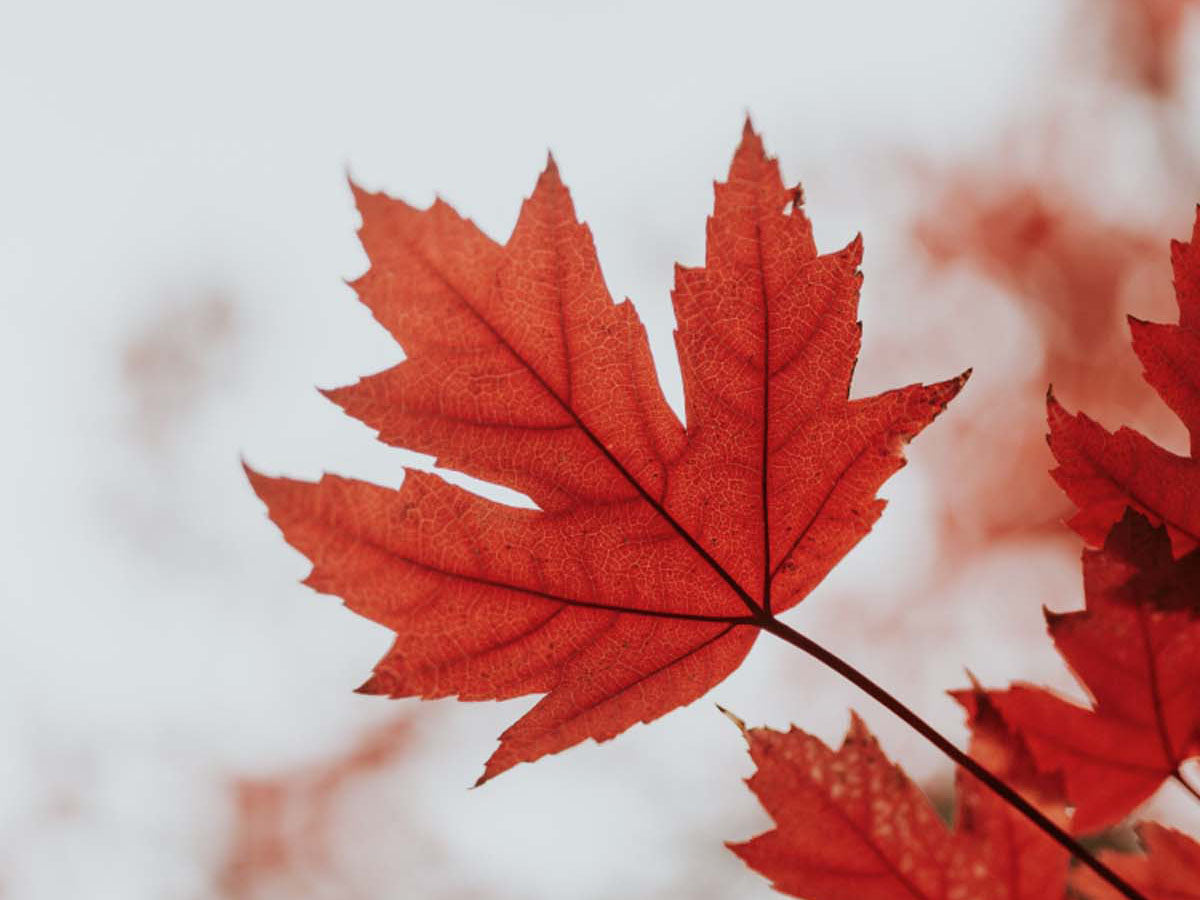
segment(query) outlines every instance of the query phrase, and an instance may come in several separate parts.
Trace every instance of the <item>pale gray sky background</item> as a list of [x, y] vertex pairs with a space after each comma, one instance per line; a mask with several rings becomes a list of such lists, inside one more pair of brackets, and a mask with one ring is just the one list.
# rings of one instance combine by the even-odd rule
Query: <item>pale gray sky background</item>
[[[718, 700], [752, 723], [797, 724], [834, 740], [853, 704], [915, 777], [946, 781], [949, 767], [866, 699], [786, 648], [760, 643], [743, 669], [704, 701], [600, 747], [588, 744], [468, 791], [500, 730], [530, 704], [391, 703], [351, 694], [389, 642], [386, 633], [296, 583], [308, 567], [282, 540], [245, 484], [239, 458], [270, 472], [312, 477], [327, 469], [395, 485], [416, 457], [384, 446], [315, 392], [392, 364], [400, 352], [343, 285], [365, 267], [345, 174], [423, 205], [437, 192], [502, 240], [551, 148], [596, 239], [611, 292], [635, 299], [678, 408], [668, 295], [674, 262], [699, 263], [713, 180], [723, 176], [748, 110], [790, 180], [803, 180], [820, 245], [829, 250], [865, 232], [865, 346], [859, 391], [949, 376], [975, 363], [979, 391], [1004, 382], [1006, 365], [1023, 359], [1027, 325], [982, 281], [930, 287], [912, 272], [910, 227], [940, 175], [1011, 144], [1015, 166], [1027, 151], [1012, 136], [1068, 107], [1081, 117], [1112, 115], [1106, 200], [1171, 193], [1153, 174], [1156, 148], [1137, 138], [1139, 103], [1062, 75], [1063, 35], [1075, 7], [1039, 2], [879, 2], [10, 4], [0, 17], [0, 378], [6, 387], [0, 684], [0, 898], [202, 898], [234, 896], [221, 880], [236, 830], [232, 779], [280, 774], [336, 757], [364, 731], [408, 715], [416, 732], [404, 761], [368, 775], [337, 800], [327, 860], [299, 886], [265, 882], [244, 896], [450, 898], [769, 897], [769, 886], [720, 846], [767, 827], [741, 780], [751, 771], [738, 734], [712, 707]], [[897, 612], [938, 567], [929, 480], [947, 474], [923, 464], [919, 439], [909, 467], [882, 491], [893, 502], [880, 527], [788, 621], [823, 637], [961, 740], [960, 714], [941, 691], [963, 685], [966, 664], [995, 684], [1017, 677], [1071, 684], [1040, 632], [1040, 603], [1079, 596], [1073, 560], [1052, 548], [998, 549], [910, 611]], [[935, 299], [949, 289], [981, 298], [980, 312]]]

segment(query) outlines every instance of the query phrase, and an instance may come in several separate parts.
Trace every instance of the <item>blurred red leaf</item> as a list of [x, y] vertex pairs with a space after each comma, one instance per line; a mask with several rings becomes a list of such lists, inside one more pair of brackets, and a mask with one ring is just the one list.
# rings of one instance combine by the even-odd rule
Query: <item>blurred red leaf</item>
[[883, 753], [860, 719], [854, 715], [843, 745], [835, 751], [794, 726], [787, 734], [760, 727], [744, 731], [757, 771], [747, 782], [776, 823], [775, 829], [743, 843], [728, 846], [750, 866], [772, 880], [776, 890], [811, 900], [896, 900], [962, 898], [977, 900], [1049, 900], [1063, 897], [1068, 872], [1063, 851], [968, 775], [959, 776], [959, 825], [953, 833], [942, 823], [925, 796]]
[[1188, 426], [1192, 442], [1192, 456], [1182, 457], [1169, 452], [1136, 431], [1123, 427], [1113, 434], [1082, 413], [1071, 415], [1051, 396], [1048, 400], [1049, 444], [1059, 464], [1052, 474], [1079, 509], [1069, 523], [1092, 545], [1101, 546], [1110, 528], [1123, 516], [1126, 507], [1134, 507], [1156, 523], [1165, 522], [1177, 557], [1200, 545], [1200, 459], [1195, 455], [1200, 447], [1200, 241], [1200, 213], [1198, 209], [1192, 243], [1172, 242], [1172, 259], [1180, 321], [1178, 325], [1152, 324], [1130, 318], [1134, 349], [1144, 366], [1146, 379]]
[[[1200, 900], [1200, 843], [1179, 831], [1151, 822], [1138, 824], [1137, 830], [1145, 852], [1137, 856], [1112, 852], [1102, 854], [1101, 859], [1152, 900]], [[1120, 896], [1090, 870], [1079, 868], [1073, 875], [1071, 884], [1090, 900], [1109, 900]]]
[[1155, 247], [1145, 233], [1105, 222], [1059, 186], [1009, 180], [982, 167], [957, 176], [942, 191], [936, 206], [915, 223], [915, 237], [929, 259], [939, 268], [966, 263], [1007, 291], [1021, 306], [1041, 334], [1050, 357], [1046, 365], [1057, 380], [1081, 368], [1080, 376], [1103, 374], [1103, 363], [1097, 360], [1097, 345], [1106, 343], [1119, 318], [1119, 305], [1124, 288], [1134, 271], [1154, 257]]
[[[988, 698], [1028, 746], [1041, 772], [1062, 773], [1068, 801], [1075, 807], [1073, 826], [1079, 832], [1093, 831], [1120, 820], [1160, 787], [1165, 778], [1177, 777], [1181, 763], [1200, 752], [1200, 607], [1180, 601], [1187, 594], [1196, 601], [1195, 560], [1170, 561], [1174, 574], [1164, 568], [1163, 557], [1171, 557], [1167, 535], [1131, 510], [1110, 534], [1103, 550], [1083, 552], [1086, 610], [1063, 614], [1047, 612], [1048, 629], [1063, 657], [1094, 699], [1092, 709], [1081, 707], [1038, 687], [1019, 684], [1006, 691], [989, 692]], [[1131, 592], [1147, 586], [1170, 587], [1165, 593], [1140, 596]], [[1168, 609], [1159, 608], [1168, 597]]]
[[134, 405], [134, 434], [150, 448], [161, 450], [167, 439], [200, 404], [213, 387], [217, 376], [228, 368], [222, 353], [235, 335], [236, 316], [234, 304], [222, 294], [206, 292], [183, 304], [169, 303], [133, 334], [123, 348], [121, 364], [124, 385]]
[[[1140, 290], [1161, 263], [1153, 233], [1103, 219], [1094, 208], [1051, 177], [1039, 182], [1011, 174], [1011, 160], [1005, 155], [1003, 165], [981, 160], [948, 177], [941, 170], [927, 184], [936, 201], [914, 222], [913, 235], [933, 277], [964, 269], [993, 283], [1022, 314], [1040, 345], [1025, 354], [1031, 365], [1012, 369], [1004, 380], [974, 393], [971, 414], [960, 417], [933, 442], [948, 466], [967, 456], [977, 461], [954, 477], [933, 483], [945, 510], [942, 540], [956, 551], [954, 558], [1006, 538], [1059, 538], [1061, 519], [1069, 513], [1069, 501], [1030, 473], [1053, 461], [1036, 428], [1045, 410], [1038, 401], [1046, 383], [1107, 413], [1127, 413], [1145, 406], [1133, 358], [1123, 359], [1127, 340], [1121, 313], [1124, 299], [1135, 286]], [[985, 333], [977, 337], [981, 354], [996, 336]]]
[[[1195, 0], [1109, 0], [1114, 9], [1111, 17], [1109, 41], [1111, 55], [1119, 70], [1150, 95], [1169, 96], [1178, 89], [1179, 52], [1186, 15]], [[1095, 16], [1095, 10], [1089, 6], [1086, 12]]]
[[628, 302], [613, 305], [600, 274], [589, 229], [579, 222], [552, 160], [525, 204], [509, 243], [498, 246], [440, 200], [426, 211], [355, 188], [371, 269], [354, 284], [362, 300], [406, 349], [404, 363], [328, 394], [349, 413], [378, 429], [382, 441], [437, 455], [440, 463], [529, 494], [540, 510], [516, 509], [483, 499], [432, 475], [409, 470], [399, 491], [329, 475], [316, 484], [248, 474], [283, 535], [315, 564], [307, 582], [398, 633], [363, 692], [483, 700], [537, 693], [547, 695], [504, 733], [480, 780], [590, 738], [602, 741], [696, 699], [738, 667], [768, 616], [796, 605], [867, 532], [884, 507], [875, 490], [904, 463], [899, 448], [938, 415], [966, 377], [850, 401], [847, 396], [860, 342], [857, 307], [861, 242], [818, 256], [799, 189], [789, 190], [748, 122], [727, 181], [717, 185], [704, 268], [677, 268], [674, 301], [689, 427], [683, 429], [662, 397], [643, 328]]
[[331, 858], [331, 839], [334, 828], [335, 805], [356, 779], [368, 776], [401, 760], [410, 746], [412, 727], [406, 718], [375, 727], [357, 739], [343, 754], [280, 775], [243, 777], [233, 782], [235, 812], [228, 853], [216, 877], [221, 896], [233, 900], [248, 900], [268, 896], [352, 896]]

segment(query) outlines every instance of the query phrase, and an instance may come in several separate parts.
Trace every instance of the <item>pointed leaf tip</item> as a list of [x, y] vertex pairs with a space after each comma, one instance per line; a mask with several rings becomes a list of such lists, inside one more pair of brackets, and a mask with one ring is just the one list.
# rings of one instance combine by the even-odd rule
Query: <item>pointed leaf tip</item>
[[354, 689], [354, 693], [364, 695], [375, 696], [382, 695], [386, 696], [391, 694], [391, 680], [380, 673], [374, 673], [358, 687]]
[[557, 161], [552, 152], [548, 150], [544, 167], [538, 178], [535, 193], [540, 189], [550, 188], [556, 190], [565, 190], [561, 177]]
[[[768, 156], [761, 135], [755, 131], [748, 117], [743, 128], [742, 136], [734, 155], [732, 167], [736, 167], [740, 164], [744, 165], [749, 162], [755, 165], [774, 161]], [[729, 176], [733, 175], [732, 168]], [[778, 172], [774, 177], [778, 178]]]
[[260, 499], [265, 501], [264, 491], [269, 487], [270, 477], [263, 474], [252, 467], [247, 463], [245, 459], [241, 459], [241, 464], [244, 472], [251, 486], [255, 493]]
[[947, 399], [947, 403], [957, 395], [969, 381], [973, 373], [973, 367], [969, 367], [962, 372], [947, 383], [950, 389], [949, 396]]
[[346, 182], [351, 191], [356, 208], [361, 212], [371, 196], [371, 192], [364, 188], [355, 178], [347, 166], [345, 172]]
[[715, 704], [717, 710], [737, 726], [744, 735], [748, 732], [747, 726], [743, 720], [719, 704]]
[[865, 723], [855, 709], [849, 709], [850, 723], [847, 734], [847, 737], [853, 736], [860, 737], [864, 734], [869, 735], [870, 733]]

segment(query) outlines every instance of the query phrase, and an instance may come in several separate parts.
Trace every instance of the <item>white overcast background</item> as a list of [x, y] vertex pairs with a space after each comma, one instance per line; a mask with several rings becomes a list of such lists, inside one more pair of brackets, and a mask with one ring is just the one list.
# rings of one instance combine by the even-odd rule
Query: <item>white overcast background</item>
[[[982, 155], [1075, 92], [1084, 116], [1105, 116], [1103, 203], [1112, 207], [1171, 194], [1185, 223], [1193, 187], [1156, 183], [1153, 147], [1138, 139], [1140, 105], [1061, 78], [1064, 30], [1079, 27], [1078, 7], [1046, 2], [440, 3], [8, 3], [0, 16], [0, 374], [4, 388], [0, 668], [0, 898], [437, 898], [768, 897], [769, 886], [721, 847], [769, 825], [741, 780], [751, 772], [740, 735], [713, 707], [719, 701], [753, 724], [796, 725], [837, 740], [853, 705], [914, 777], [944, 791], [950, 765], [869, 700], [793, 650], [763, 637], [742, 669], [704, 700], [599, 747], [591, 742], [468, 791], [501, 730], [531, 704], [392, 701], [352, 694], [390, 642], [386, 632], [297, 583], [309, 567], [281, 538], [243, 478], [241, 458], [266, 472], [314, 478], [325, 469], [393, 485], [428, 459], [385, 447], [316, 392], [394, 364], [401, 352], [344, 285], [366, 267], [346, 176], [424, 206], [437, 194], [503, 241], [551, 148], [595, 239], [611, 293], [632, 298], [646, 323], [672, 404], [681, 409], [669, 300], [673, 262], [701, 263], [712, 180], [723, 177], [748, 112], [790, 181], [801, 180], [822, 249], [865, 235], [864, 343], [857, 392], [949, 377], [974, 364], [977, 379], [930, 432], [971, 414], [971, 396], [1026, 363], [1021, 318], [995, 309], [996, 286], [965, 284], [992, 305], [948, 304], [911, 273], [909, 225], [929, 205], [928, 180]], [[908, 467], [882, 490], [892, 503], [878, 528], [787, 621], [818, 636], [963, 742], [961, 715], [942, 691], [965, 684], [965, 666], [993, 685], [1024, 677], [1080, 694], [1041, 633], [1040, 606], [1078, 604], [1077, 563], [1059, 548], [997, 549], [948, 584], [938, 581], [930, 483], [977, 464], [970, 458], [924, 467], [918, 438]], [[223, 880], [237, 832], [234, 780], [279, 777], [339, 758], [358, 737], [402, 717], [414, 730], [403, 758], [358, 777], [329, 810], [329, 858], [267, 873], [238, 895]]]

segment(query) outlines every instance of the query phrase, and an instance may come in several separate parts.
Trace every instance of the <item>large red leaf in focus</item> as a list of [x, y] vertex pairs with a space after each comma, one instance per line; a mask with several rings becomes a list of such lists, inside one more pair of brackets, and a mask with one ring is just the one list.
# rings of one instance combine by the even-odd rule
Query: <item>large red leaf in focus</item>
[[739, 666], [766, 617], [798, 603], [866, 533], [884, 508], [875, 491], [903, 462], [900, 450], [959, 391], [964, 378], [852, 400], [847, 397], [861, 338], [856, 316], [861, 242], [818, 256], [799, 189], [785, 189], [777, 166], [748, 124], [725, 183], [716, 186], [704, 268], [677, 268], [673, 296], [688, 423], [684, 430], [661, 395], [643, 327], [628, 302], [613, 304], [601, 276], [590, 231], [579, 222], [552, 160], [542, 174], [506, 246], [498, 245], [440, 200], [427, 210], [355, 188], [370, 270], [353, 285], [363, 301], [406, 350], [404, 362], [328, 395], [349, 413], [377, 429], [382, 441], [435, 455], [441, 465], [524, 492], [541, 508], [520, 510], [489, 501], [429, 474], [408, 470], [399, 490], [328, 475], [316, 483], [249, 475], [285, 538], [314, 563], [307, 583], [396, 632], [395, 643], [362, 689], [368, 693], [477, 700], [546, 695], [504, 734], [481, 780], [589, 738], [604, 740], [698, 698]]
[[1068, 801], [1075, 807], [1073, 826], [1077, 832], [1091, 832], [1120, 820], [1159, 788], [1166, 778], [1177, 777], [1182, 763], [1200, 752], [1200, 583], [1196, 581], [1196, 553], [1175, 562], [1165, 529], [1154, 527], [1132, 510], [1112, 530], [1103, 550], [1083, 552], [1086, 610], [1063, 614], [1047, 612], [1048, 629], [1061, 654], [1095, 701], [1091, 708], [1083, 708], [1039, 687], [1021, 684], [988, 695], [1010, 727], [1022, 736], [1042, 772], [1062, 773]]
[[[1200, 843], [1179, 831], [1151, 822], [1143, 822], [1136, 827], [1145, 852], [1136, 856], [1108, 851], [1100, 859], [1151, 900], [1200, 900]], [[1080, 866], [1072, 879], [1072, 885], [1089, 900], [1116, 900], [1120, 895], [1090, 870]]]
[[728, 846], [752, 868], [771, 879], [776, 890], [809, 900], [953, 900], [1058, 900], [1064, 896], [1067, 875], [1066, 856], [1028, 822], [1018, 823], [1010, 809], [969, 775], [959, 776], [959, 827], [953, 832], [946, 828], [923, 793], [883, 753], [860, 719], [854, 715], [842, 746], [835, 750], [795, 727], [785, 733], [763, 728], [744, 730], [757, 770], [747, 783], [775, 822], [775, 829], [743, 843]]
[[1136, 431], [1123, 427], [1113, 434], [1082, 413], [1070, 415], [1052, 396], [1048, 397], [1049, 444], [1059, 464], [1053, 475], [1080, 510], [1069, 522], [1091, 545], [1101, 546], [1110, 527], [1120, 519], [1129, 505], [1156, 522], [1166, 523], [1176, 556], [1200, 546], [1200, 207], [1198, 211], [1191, 243], [1172, 241], [1172, 260], [1180, 320], [1178, 325], [1149, 323], [1130, 317], [1134, 349], [1143, 365], [1145, 377], [1187, 426], [1191, 440], [1191, 455], [1185, 458], [1169, 452]]

